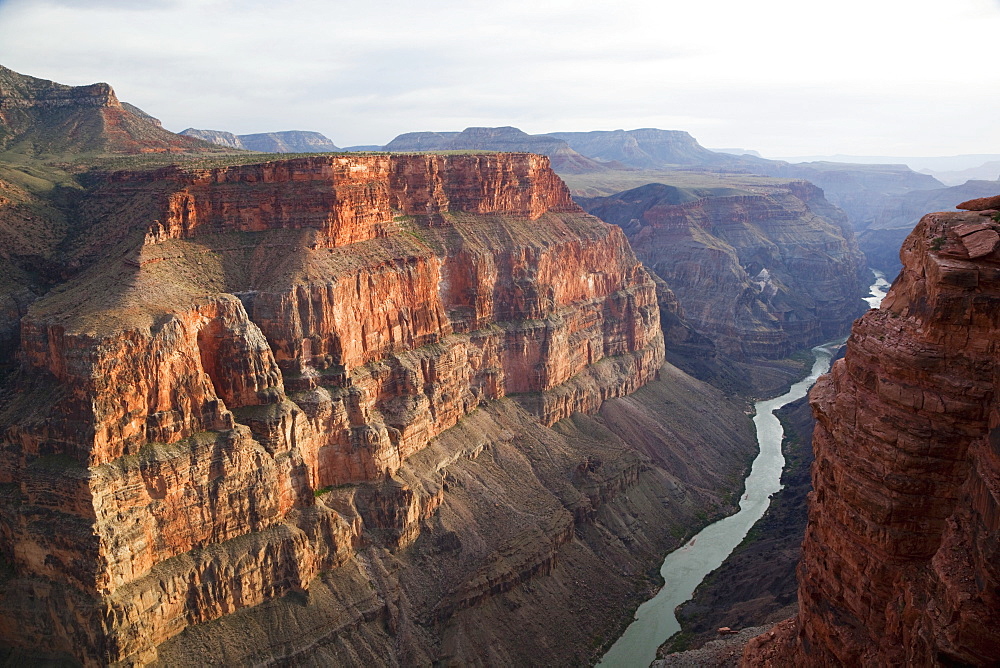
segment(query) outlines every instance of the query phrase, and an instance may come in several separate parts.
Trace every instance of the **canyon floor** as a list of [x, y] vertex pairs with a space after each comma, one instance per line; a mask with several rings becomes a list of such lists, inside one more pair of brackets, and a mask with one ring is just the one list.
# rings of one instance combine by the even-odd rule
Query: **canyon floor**
[[[728, 627], [741, 633], [719, 644], [731, 649], [735, 644], [744, 644], [769, 626], [794, 615], [797, 610], [797, 583], [794, 572], [800, 556], [807, 518], [807, 494], [811, 490], [810, 469], [812, 463], [811, 436], [814, 423], [808, 401], [805, 397], [777, 411], [785, 432], [781, 448], [787, 461], [781, 477], [783, 488], [774, 496], [767, 512], [720, 568], [710, 574], [697, 589], [693, 598], [678, 608], [677, 614], [683, 630], [660, 648], [658, 655], [671, 660], [662, 665], [684, 665], [681, 661], [704, 655], [695, 653], [696, 649], [719, 641], [718, 628]], [[764, 626], [751, 635], [744, 633], [746, 628]], [[681, 653], [671, 659], [670, 653]]]

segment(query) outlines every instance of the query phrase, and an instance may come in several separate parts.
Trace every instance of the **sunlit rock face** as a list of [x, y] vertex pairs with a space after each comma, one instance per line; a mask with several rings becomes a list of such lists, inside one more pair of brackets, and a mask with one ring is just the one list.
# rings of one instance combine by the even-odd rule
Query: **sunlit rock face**
[[993, 220], [994, 210], [965, 213], [935, 213], [924, 217], [901, 250], [904, 269], [879, 308], [855, 323], [844, 360], [816, 384], [810, 396], [817, 421], [810, 516], [799, 573], [799, 618], [751, 643], [743, 660], [748, 665], [992, 665], [1000, 654], [1000, 643], [994, 630], [1000, 621], [1000, 542], [1000, 449], [1000, 413], [996, 391], [1000, 378], [996, 332], [1000, 324], [1000, 225]]
[[[634, 391], [656, 376], [664, 356], [654, 284], [631, 251], [622, 231], [580, 211], [544, 157], [526, 154], [321, 157], [224, 168], [114, 174], [87, 194], [79, 205], [81, 231], [71, 253], [84, 268], [76, 278], [35, 303], [21, 322], [20, 366], [2, 402], [0, 531], [4, 557], [16, 574], [4, 590], [0, 634], [12, 646], [32, 648], [39, 639], [86, 662], [152, 661], [158, 645], [189, 627], [307, 588], [321, 574], [342, 566], [373, 531], [394, 550], [412, 543], [443, 501], [444, 489], [414, 489], [392, 478], [404, 464], [480, 407], [506, 397], [543, 426]], [[542, 555], [528, 574], [551, 569], [552, 549], [572, 537], [573, 514], [564, 510]], [[445, 605], [448, 615], [479, 600], [483, 592], [472, 586]], [[365, 483], [370, 486], [328, 504], [321, 499], [329, 488]]]

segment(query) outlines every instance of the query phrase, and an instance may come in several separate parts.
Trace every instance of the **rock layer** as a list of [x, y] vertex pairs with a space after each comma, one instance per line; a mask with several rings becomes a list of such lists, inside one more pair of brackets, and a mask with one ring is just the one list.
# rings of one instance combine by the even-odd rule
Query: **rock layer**
[[0, 66], [0, 148], [24, 153], [45, 154], [74, 153], [84, 151], [106, 153], [134, 153], [201, 151], [212, 148], [195, 139], [174, 134], [162, 128], [160, 122], [132, 105], [120, 102], [111, 86], [105, 83], [74, 87], [20, 74]]
[[[88, 662], [153, 661], [159, 644], [188, 627], [306, 589], [319, 574], [339, 567], [373, 537], [392, 550], [412, 544], [443, 501], [444, 486], [432, 492], [394, 478], [407, 461], [483, 404], [509, 396], [545, 426], [628, 393], [654, 378], [664, 359], [654, 284], [633, 256], [621, 231], [579, 211], [543, 156], [503, 155], [326, 157], [207, 170], [171, 169], [113, 176], [81, 202], [75, 261], [90, 265], [72, 282], [35, 303], [21, 323], [21, 362], [2, 403], [0, 536], [16, 577], [6, 583], [0, 626], [7, 643], [26, 648], [47, 637], [50, 647]], [[467, 584], [439, 604], [444, 618], [551, 566], [551, 550], [572, 536], [574, 511], [564, 510], [544, 532], [554, 541], [545, 558], [529, 561], [485, 585]], [[316, 497], [346, 484], [358, 492], [322, 503]]]
[[994, 242], [988, 250], [974, 237], [998, 230], [999, 225], [975, 213], [936, 213], [924, 217], [905, 243], [901, 252], [904, 268], [879, 309], [871, 311], [855, 324], [844, 358], [810, 393], [817, 422], [810, 515], [799, 573], [799, 618], [754, 641], [743, 658], [747, 665], [991, 665], [1000, 654], [1000, 643], [993, 631], [1000, 622], [1000, 543], [1000, 460], [997, 447], [1000, 421], [996, 390], [1000, 381], [996, 332], [1000, 324], [1000, 256]]
[[826, 201], [818, 188], [804, 181], [756, 188], [757, 192], [722, 189], [687, 190], [654, 183], [608, 197], [581, 200], [588, 211], [624, 229], [640, 260], [667, 283], [676, 295], [688, 322], [698, 331], [710, 338], [721, 352], [734, 357], [781, 358], [795, 350], [830, 339], [845, 331], [853, 319], [863, 311], [861, 273], [865, 264], [844, 215]]

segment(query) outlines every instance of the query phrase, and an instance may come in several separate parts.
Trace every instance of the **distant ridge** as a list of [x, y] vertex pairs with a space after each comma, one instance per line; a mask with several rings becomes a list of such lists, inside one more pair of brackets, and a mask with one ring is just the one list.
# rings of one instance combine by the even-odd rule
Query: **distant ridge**
[[103, 82], [84, 86], [69, 86], [21, 74], [0, 65], [0, 150], [29, 154], [126, 154], [197, 151], [209, 149], [205, 144], [190, 137], [183, 137], [163, 129], [159, 121], [131, 104], [120, 102], [111, 86]]
[[736, 165], [744, 161], [742, 157], [713, 152], [701, 146], [689, 132], [644, 128], [643, 129], [581, 132], [557, 132], [544, 135], [565, 141], [571, 148], [587, 156], [603, 161], [617, 161], [629, 166], [641, 169], [653, 169], [671, 165]]
[[385, 146], [384, 150], [392, 152], [458, 150], [484, 150], [508, 152], [531, 152], [549, 156], [554, 170], [563, 173], [581, 173], [620, 168], [617, 164], [607, 164], [581, 154], [560, 138], [549, 135], [531, 135], [515, 127], [505, 126], [501, 127], [470, 127], [460, 132], [415, 132], [399, 135]]
[[558, 132], [533, 135], [511, 126], [498, 127], [470, 127], [460, 132], [413, 132], [401, 134], [384, 146], [384, 150], [392, 152], [418, 151], [466, 150], [524, 151], [549, 155], [555, 170], [560, 173], [575, 174], [611, 170], [657, 169], [683, 167], [732, 170], [742, 172], [756, 172], [767, 169], [773, 162], [746, 155], [732, 155], [714, 152], [702, 147], [688, 132], [646, 128], [626, 131]]
[[336, 152], [342, 150], [324, 135], [318, 132], [298, 130], [238, 135], [224, 131], [189, 128], [179, 134], [200, 139], [231, 148], [271, 153], [291, 153]]

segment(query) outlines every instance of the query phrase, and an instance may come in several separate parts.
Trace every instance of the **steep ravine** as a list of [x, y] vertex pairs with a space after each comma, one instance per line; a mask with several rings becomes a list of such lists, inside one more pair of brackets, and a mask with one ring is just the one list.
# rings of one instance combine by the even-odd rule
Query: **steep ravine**
[[606, 197], [576, 198], [587, 211], [624, 229], [641, 262], [670, 286], [688, 323], [701, 335], [710, 339], [719, 352], [733, 359], [776, 359], [845, 334], [854, 318], [863, 313], [864, 260], [845, 215], [825, 199], [822, 191], [804, 180], [785, 183], [763, 183], [745, 187], [682, 188], [656, 182]]
[[[676, 614], [682, 630], [659, 649], [658, 656], [700, 647], [709, 641], [719, 638], [718, 629], [724, 627], [739, 630], [749, 627], [777, 623], [797, 611], [795, 570], [799, 560], [806, 521], [807, 495], [811, 488], [809, 471], [812, 462], [811, 435], [814, 424], [807, 399], [803, 398], [775, 412], [781, 420], [784, 433], [782, 449], [786, 464], [781, 476], [782, 489], [774, 495], [766, 513], [751, 529], [747, 536], [719, 568], [708, 575], [698, 587], [691, 599], [677, 608]], [[680, 653], [675, 659], [681, 661], [684, 655]]]
[[[795, 576], [807, 519], [807, 495], [811, 491], [812, 433], [815, 425], [808, 399], [804, 397], [776, 411], [783, 427], [782, 450], [786, 463], [781, 476], [781, 490], [774, 495], [766, 513], [719, 568], [708, 575], [698, 587], [691, 599], [677, 608], [677, 617], [683, 630], [661, 647], [658, 653], [661, 657], [670, 652], [679, 652], [665, 665], [682, 665], [685, 658], [693, 655], [682, 650], [700, 647], [707, 642], [718, 639], [718, 628], [741, 629], [777, 623], [797, 611], [797, 583]], [[877, 309], [889, 285], [877, 270], [866, 301]], [[731, 650], [731, 665], [735, 665], [743, 645]], [[842, 346], [837, 357], [844, 354]]]
[[774, 412], [782, 406], [805, 396], [817, 377], [828, 370], [836, 345], [813, 348], [814, 362], [809, 375], [792, 385], [784, 395], [756, 402], [754, 421], [759, 451], [744, 482], [744, 492], [739, 500], [739, 511], [704, 528], [681, 548], [667, 555], [659, 569], [665, 584], [658, 593], [639, 608], [632, 623], [604, 656], [599, 665], [603, 668], [627, 668], [650, 663], [655, 658], [659, 644], [681, 629], [675, 616], [675, 609], [690, 597], [703, 578], [722, 563], [768, 509], [772, 495], [780, 489], [780, 477], [784, 463], [781, 446], [781, 426]]

